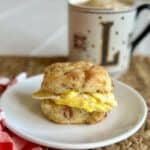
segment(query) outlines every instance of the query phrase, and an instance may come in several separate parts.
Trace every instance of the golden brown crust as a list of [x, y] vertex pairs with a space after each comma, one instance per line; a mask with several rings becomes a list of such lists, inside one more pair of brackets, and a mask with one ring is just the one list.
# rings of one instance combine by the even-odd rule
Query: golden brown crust
[[51, 65], [46, 68], [44, 76], [44, 79], [42, 83], [41, 89], [52, 93], [57, 93], [59, 94], [69, 90], [73, 90], [81, 92], [103, 92], [101, 93], [107, 92], [111, 92], [112, 90], [112, 82], [107, 72], [103, 67], [89, 63], [91, 62], [79, 61], [81, 62], [69, 63], [56, 63]]
[[89, 113], [85, 111], [82, 109], [67, 107], [68, 106], [57, 105], [54, 103], [48, 100], [45, 100], [41, 102], [41, 109], [46, 118], [47, 118], [51, 121], [56, 122], [54, 123], [65, 124], [93, 124], [101, 121], [106, 117], [106, 113], [100, 112], [95, 112]]

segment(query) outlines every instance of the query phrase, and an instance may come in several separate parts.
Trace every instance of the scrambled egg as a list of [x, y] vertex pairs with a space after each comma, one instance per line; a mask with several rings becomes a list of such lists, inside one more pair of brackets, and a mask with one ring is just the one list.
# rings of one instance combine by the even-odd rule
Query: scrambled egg
[[98, 111], [103, 112], [107, 112], [111, 110], [112, 108], [113, 107], [117, 105], [117, 103], [113, 94], [114, 93], [99, 94], [101, 93], [81, 93], [74, 91], [72, 91], [66, 92], [60, 95], [54, 95], [47, 92], [41, 91], [39, 91], [32, 94], [33, 98], [42, 100], [47, 99], [51, 100], [52, 101], [56, 104], [59, 105], [66, 105], [72, 107], [83, 109], [87, 111], [88, 112]]

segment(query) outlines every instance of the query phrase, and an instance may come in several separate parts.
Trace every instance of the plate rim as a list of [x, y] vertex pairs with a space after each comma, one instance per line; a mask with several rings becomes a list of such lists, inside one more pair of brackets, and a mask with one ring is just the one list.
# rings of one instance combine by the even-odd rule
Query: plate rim
[[[113, 79], [116, 83], [121, 85], [122, 86], [123, 86], [129, 90], [137, 96], [141, 103], [143, 108], [143, 115], [134, 127], [130, 129], [126, 132], [121, 134], [120, 135], [104, 141], [99, 141], [95, 142], [75, 144], [69, 143], [58, 142], [54, 141], [50, 141], [48, 142], [42, 139], [40, 139], [36, 137], [36, 140], [34, 136], [24, 133], [18, 129], [12, 126], [7, 119], [7, 116], [4, 121], [4, 122], [7, 128], [11, 130], [11, 131], [15, 133], [22, 138], [42, 146], [50, 147], [62, 149], [85, 149], [94, 148], [98, 148], [106, 146], [120, 142], [128, 138], [137, 132], [142, 126], [146, 120], [148, 113], [148, 109], [145, 101], [142, 95], [133, 88], [122, 82], [116, 79]], [[8, 89], [1, 97], [0, 100], [0, 105], [2, 109], [2, 104], [3, 98], [6, 94], [7, 96], [7, 92], [19, 84], [28, 80], [30, 80], [34, 78], [39, 78], [43, 76], [43, 74], [39, 74], [39, 75], [32, 76], [24, 80], [19, 82], [13, 86]]]

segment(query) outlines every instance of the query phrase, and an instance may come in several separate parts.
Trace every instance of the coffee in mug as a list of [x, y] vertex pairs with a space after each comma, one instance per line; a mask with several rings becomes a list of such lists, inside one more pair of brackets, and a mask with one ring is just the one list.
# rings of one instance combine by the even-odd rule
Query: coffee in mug
[[105, 9], [118, 10], [126, 9], [132, 5], [132, 3], [122, 1], [118, 0], [85, 0], [87, 1], [82, 1], [77, 4], [78, 6], [85, 7], [93, 7], [101, 9]]
[[[137, 12], [137, 7], [134, 3], [134, 1], [128, 0], [129, 1], [122, 0], [124, 1], [114, 0], [69, 0], [69, 37], [68, 35], [69, 51], [70, 51], [69, 56], [70, 60], [74, 61], [75, 60], [87, 60], [92, 61], [95, 63], [100, 64], [107, 68], [110, 74], [114, 76], [117, 76], [125, 72], [129, 65], [130, 61], [132, 45], [131, 42], [135, 21], [136, 15], [140, 12], [146, 8], [149, 8], [149, 3], [139, 7]], [[137, 42], [133, 42], [135, 46], [139, 42], [135, 41]]]

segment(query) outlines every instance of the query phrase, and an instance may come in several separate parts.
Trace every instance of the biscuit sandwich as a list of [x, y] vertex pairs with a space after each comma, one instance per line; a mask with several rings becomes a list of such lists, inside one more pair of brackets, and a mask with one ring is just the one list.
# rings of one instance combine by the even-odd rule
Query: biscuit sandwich
[[41, 110], [46, 117], [50, 120], [56, 123], [63, 124], [92, 124], [101, 121], [106, 117], [108, 112], [112, 110], [112, 108], [116, 106], [117, 102], [113, 93], [113, 88], [112, 81], [108, 73], [102, 66], [96, 65], [90, 62], [82, 61], [78, 61], [80, 62], [76, 62], [56, 63], [51, 65], [46, 68], [41, 86], [41, 87], [38, 91], [34, 92], [32, 96], [33, 98], [41, 101]]

